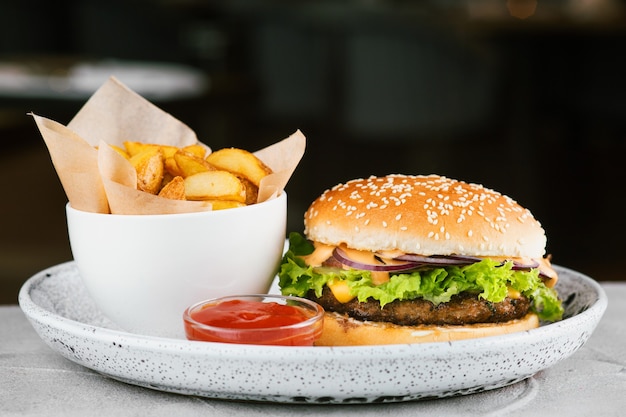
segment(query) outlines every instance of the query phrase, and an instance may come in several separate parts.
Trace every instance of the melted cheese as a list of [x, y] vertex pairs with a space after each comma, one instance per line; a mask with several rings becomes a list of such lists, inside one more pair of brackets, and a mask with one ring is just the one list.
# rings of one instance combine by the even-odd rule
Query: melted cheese
[[333, 280], [327, 284], [334, 296], [338, 301], [342, 303], [346, 303], [356, 297], [350, 294], [350, 289], [348, 285], [345, 281]]
[[327, 260], [331, 256], [335, 246], [318, 243], [314, 243], [315, 249], [311, 254], [301, 257], [307, 265], [315, 267], [317, 266], [321, 266], [323, 262]]
[[369, 271], [371, 272], [371, 276], [372, 282], [375, 285], [380, 285], [390, 280], [390, 273], [385, 271]]
[[553, 288], [556, 284], [558, 280], [558, 275], [556, 271], [552, 268], [551, 263], [549, 258], [542, 258], [537, 260], [541, 266], [539, 268], [542, 273], [548, 277], [548, 280], [545, 281], [545, 285], [549, 288]]
[[521, 296], [521, 292], [520, 292], [516, 290], [511, 287], [507, 287], [507, 296], [510, 298], [515, 299], [519, 299]]

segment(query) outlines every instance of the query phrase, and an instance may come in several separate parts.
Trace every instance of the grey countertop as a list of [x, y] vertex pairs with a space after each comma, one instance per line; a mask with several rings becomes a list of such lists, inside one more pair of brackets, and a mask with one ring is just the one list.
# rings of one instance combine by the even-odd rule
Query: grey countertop
[[626, 409], [626, 283], [602, 283], [610, 301], [606, 313], [589, 341], [572, 356], [524, 381], [501, 389], [466, 396], [437, 400], [375, 405], [291, 405], [224, 401], [166, 393], [130, 385], [113, 380], [67, 360], [49, 348], [37, 335], [18, 306], [0, 306], [0, 416], [149, 416], [263, 416], [312, 416], [323, 415], [395, 417], [422, 415], [444, 416], [479, 415], [534, 416], [623, 416]]

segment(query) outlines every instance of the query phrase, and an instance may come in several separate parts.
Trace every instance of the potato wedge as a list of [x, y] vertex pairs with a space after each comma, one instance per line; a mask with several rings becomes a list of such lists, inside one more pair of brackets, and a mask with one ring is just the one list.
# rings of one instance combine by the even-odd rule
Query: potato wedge
[[132, 157], [133, 156], [143, 152], [149, 148], [160, 148], [163, 153], [164, 158], [172, 157], [173, 155], [179, 148], [174, 146], [166, 145], [153, 144], [134, 141], [125, 141], [123, 143], [127, 153]]
[[220, 210], [234, 208], [243, 207], [247, 205], [238, 201], [226, 200], [206, 200], [211, 203], [213, 211], [214, 210]]
[[165, 157], [164, 163], [164, 167], [167, 173], [168, 173], [173, 177], [179, 176], [183, 176], [183, 174], [179, 168], [177, 163], [173, 156], [172, 157], [166, 158]]
[[180, 176], [176, 176], [164, 185], [159, 192], [158, 196], [170, 199], [179, 200], [185, 200], [185, 188], [184, 179]]
[[168, 145], [157, 145], [160, 147], [164, 157], [164, 159], [171, 158], [173, 157], [175, 153], [180, 149], [176, 147]]
[[257, 203], [258, 195], [258, 186], [257, 186], [245, 177], [238, 176], [238, 177], [244, 186], [246, 191], [246, 202], [245, 200], [246, 205], [249, 205]]
[[123, 144], [126, 151], [131, 157], [136, 155], [140, 153], [146, 149], [148, 147], [156, 147], [156, 145], [145, 144], [145, 143], [140, 142], [128, 141], [124, 141]]
[[246, 202], [245, 188], [241, 181], [233, 174], [226, 171], [217, 170], [202, 172], [186, 177], [184, 181], [186, 198], [189, 200], [229, 200], [244, 203]]
[[114, 145], [109, 145], [109, 146], [126, 159], [130, 159], [130, 156], [126, 150], [118, 146]]
[[191, 153], [181, 150], [179, 150], [174, 154], [173, 158], [176, 163], [180, 176], [186, 177], [202, 172], [210, 171], [211, 170], [215, 170], [215, 167], [214, 167], [204, 159], [197, 156]]
[[130, 156], [132, 157], [129, 160], [135, 169], [139, 169], [142, 165], [146, 164], [149, 159], [158, 154], [162, 159], [162, 154], [161, 150], [157, 147], [147, 147], [141, 150], [143, 151]]
[[175, 176], [170, 174], [167, 170], [168, 169], [164, 169], [164, 173], [163, 178], [161, 185], [161, 189], [165, 186], [177, 176]]
[[189, 145], [182, 148], [181, 149], [186, 152], [188, 152], [200, 158], [204, 158], [206, 154], [206, 148], [199, 144], [195, 144], [193, 145]]
[[153, 194], [157, 194], [160, 190], [164, 174], [164, 164], [162, 150], [158, 147], [146, 147], [144, 150], [130, 158], [131, 163], [137, 172], [137, 189]]
[[208, 155], [205, 160], [218, 169], [225, 170], [236, 174], [245, 177], [258, 187], [262, 178], [272, 173], [271, 169], [252, 153], [243, 149], [235, 148], [223, 148]]

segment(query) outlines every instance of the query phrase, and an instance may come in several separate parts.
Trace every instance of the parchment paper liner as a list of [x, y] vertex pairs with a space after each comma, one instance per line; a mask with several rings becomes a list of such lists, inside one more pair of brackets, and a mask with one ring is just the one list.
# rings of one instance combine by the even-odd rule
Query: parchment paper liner
[[[136, 172], [130, 163], [107, 145], [123, 146], [123, 141], [135, 141], [181, 147], [199, 142], [195, 133], [186, 125], [160, 109], [131, 90], [114, 77], [110, 77], [90, 98], [67, 126], [41, 116], [31, 113], [48, 149], [54, 166], [71, 205], [79, 210], [101, 213], [124, 214], [166, 214], [212, 210], [208, 202], [171, 200], [136, 190]], [[306, 146], [306, 137], [298, 130], [289, 137], [254, 153], [274, 172], [260, 182], [258, 202], [262, 202], [278, 196], [282, 192], [302, 157]]]

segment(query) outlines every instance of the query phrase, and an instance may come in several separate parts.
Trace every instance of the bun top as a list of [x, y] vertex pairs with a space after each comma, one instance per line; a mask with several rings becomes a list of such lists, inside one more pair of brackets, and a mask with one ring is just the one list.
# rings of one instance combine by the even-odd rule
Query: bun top
[[367, 179], [355, 179], [327, 190], [312, 203], [305, 214], [304, 223], [306, 236], [311, 240], [330, 245], [344, 244], [353, 249], [374, 251], [394, 250], [423, 255], [447, 255], [498, 256], [540, 258], [545, 254], [546, 238], [544, 230], [531, 213], [509, 197], [477, 184], [472, 184], [435, 175], [425, 176], [390, 175], [382, 177], [371, 177]]

